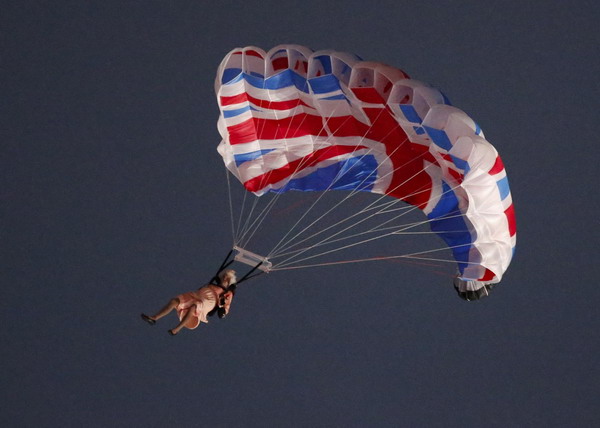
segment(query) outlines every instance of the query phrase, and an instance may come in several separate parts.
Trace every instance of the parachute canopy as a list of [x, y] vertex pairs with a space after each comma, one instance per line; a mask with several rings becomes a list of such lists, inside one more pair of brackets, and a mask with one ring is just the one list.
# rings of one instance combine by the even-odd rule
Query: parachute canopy
[[499, 282], [510, 263], [516, 243], [515, 216], [506, 173], [501, 159], [480, 128], [467, 114], [451, 105], [448, 99], [438, 90], [411, 78], [403, 71], [380, 63], [363, 61], [356, 55], [328, 50], [314, 52], [306, 47], [295, 45], [280, 45], [266, 52], [256, 47], [236, 48], [226, 55], [218, 70], [215, 85], [220, 112], [218, 127], [222, 140], [218, 148], [228, 170], [242, 183], [246, 190], [259, 196], [270, 192], [352, 190], [372, 192], [398, 199], [419, 208], [427, 216], [432, 231], [436, 232], [450, 248], [458, 266], [456, 285], [459, 292], [482, 289], [483, 285]]

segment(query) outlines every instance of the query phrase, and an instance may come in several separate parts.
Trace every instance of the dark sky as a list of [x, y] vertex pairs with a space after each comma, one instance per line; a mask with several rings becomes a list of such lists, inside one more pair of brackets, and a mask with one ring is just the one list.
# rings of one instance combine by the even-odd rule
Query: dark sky
[[[0, 425], [5, 426], [301, 426], [533, 426], [592, 426], [599, 416], [598, 321], [598, 194], [593, 172], [599, 157], [597, 123], [600, 65], [597, 2], [426, 1], [336, 2], [244, 1], [142, 1], [3, 2], [0, 23], [1, 224]], [[229, 318], [171, 337], [165, 331], [176, 323], [174, 315], [153, 328], [141, 322], [139, 312], [155, 310], [171, 296], [196, 288], [211, 277], [229, 248], [231, 237], [224, 168], [215, 148], [219, 142], [213, 81], [220, 59], [235, 46], [255, 45], [267, 50], [281, 42], [346, 51], [402, 68], [414, 77], [441, 88], [455, 104], [475, 119], [501, 154], [508, 172], [518, 223], [517, 254], [501, 285], [484, 301], [467, 303], [457, 298], [446, 273], [390, 262], [272, 273], [241, 286]]]

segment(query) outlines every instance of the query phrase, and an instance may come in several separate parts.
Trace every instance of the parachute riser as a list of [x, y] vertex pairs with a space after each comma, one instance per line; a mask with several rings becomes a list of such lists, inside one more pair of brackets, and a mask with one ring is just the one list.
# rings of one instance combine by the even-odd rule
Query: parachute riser
[[212, 284], [217, 284], [220, 282], [219, 275], [222, 272], [235, 261], [233, 260], [235, 259], [229, 260], [232, 255], [234, 251], [233, 249], [229, 251], [229, 252], [217, 271], [216, 273], [212, 278], [209, 283]]

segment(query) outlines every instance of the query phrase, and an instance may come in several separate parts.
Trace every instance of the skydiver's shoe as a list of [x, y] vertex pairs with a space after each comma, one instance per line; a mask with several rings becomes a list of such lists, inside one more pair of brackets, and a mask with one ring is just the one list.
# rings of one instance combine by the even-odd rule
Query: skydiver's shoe
[[147, 315], [143, 313], [142, 312], [141, 317], [142, 319], [151, 325], [153, 325], [157, 322], [155, 320], [151, 318]]

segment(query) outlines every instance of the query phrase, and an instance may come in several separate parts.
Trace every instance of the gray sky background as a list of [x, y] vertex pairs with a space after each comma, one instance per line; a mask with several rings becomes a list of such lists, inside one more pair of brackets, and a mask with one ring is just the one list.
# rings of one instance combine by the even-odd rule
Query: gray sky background
[[[56, 2], [3, 2], [0, 23], [1, 242], [0, 425], [5, 426], [336, 426], [591, 426], [598, 420], [598, 297], [598, 201], [595, 168], [599, 155], [597, 132], [600, 6], [595, 2], [427, 1], [335, 2], [244, 1]], [[165, 331], [176, 323], [174, 316], [152, 328], [140, 321], [139, 312], [155, 310], [171, 296], [196, 288], [210, 277], [228, 250], [231, 237], [223, 167], [215, 148], [219, 142], [213, 81], [220, 59], [235, 46], [255, 45], [267, 50], [282, 42], [354, 52], [366, 59], [385, 62], [439, 88], [479, 123], [504, 160], [516, 209], [518, 232], [517, 254], [501, 285], [485, 301], [469, 303], [458, 300], [446, 274], [392, 262], [303, 270], [266, 275], [240, 288], [229, 318], [171, 337]]]

